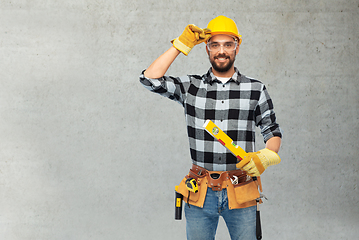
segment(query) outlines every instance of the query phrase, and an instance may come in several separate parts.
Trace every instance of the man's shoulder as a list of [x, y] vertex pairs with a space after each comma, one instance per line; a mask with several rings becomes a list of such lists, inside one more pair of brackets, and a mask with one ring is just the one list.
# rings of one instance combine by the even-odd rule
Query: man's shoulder
[[200, 84], [200, 82], [203, 82], [206, 78], [204, 73], [204, 75], [192, 74], [188, 74], [180, 77], [178, 78], [183, 82], [188, 82], [193, 84], [198, 83], [196, 84]]
[[250, 89], [252, 91], [261, 91], [265, 89], [265, 86], [260, 80], [253, 78], [242, 75], [241, 74], [240, 80], [240, 84], [246, 89]]
[[201, 80], [203, 80], [204, 76], [204, 75], [189, 74], [188, 77], [192, 79]]
[[253, 78], [243, 75], [240, 76], [241, 82], [246, 83], [261, 84], [263, 84], [260, 80]]

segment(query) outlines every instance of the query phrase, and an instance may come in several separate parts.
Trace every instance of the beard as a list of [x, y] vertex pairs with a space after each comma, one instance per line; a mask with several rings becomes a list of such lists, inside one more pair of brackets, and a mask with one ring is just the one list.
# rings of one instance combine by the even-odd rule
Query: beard
[[[210, 56], [210, 62], [214, 70], [216, 70], [218, 72], [226, 72], [230, 70], [234, 63], [235, 59], [235, 54], [233, 57], [225, 54], [218, 54], [218, 55], [213, 57], [212, 59]], [[224, 63], [217, 63], [215, 60], [218, 58], [228, 58], [229, 60], [228, 62]]]

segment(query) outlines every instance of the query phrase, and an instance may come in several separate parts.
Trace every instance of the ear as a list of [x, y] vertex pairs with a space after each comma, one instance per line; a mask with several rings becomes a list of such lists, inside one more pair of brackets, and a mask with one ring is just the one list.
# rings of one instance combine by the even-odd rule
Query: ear
[[207, 45], [206, 46], [206, 51], [209, 56], [209, 51]]
[[237, 46], [236, 51], [236, 56], [239, 52], [239, 50], [240, 46]]

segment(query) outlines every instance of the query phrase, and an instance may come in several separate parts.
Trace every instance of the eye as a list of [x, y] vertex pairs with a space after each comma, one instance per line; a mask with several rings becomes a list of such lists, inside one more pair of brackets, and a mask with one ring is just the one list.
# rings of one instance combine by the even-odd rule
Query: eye
[[231, 42], [227, 42], [226, 44], [225, 42], [225, 47], [228, 48], [232, 48], [234, 44]]
[[219, 47], [219, 44], [217, 43], [213, 43], [210, 45], [212, 46], [210, 47], [214, 49]]

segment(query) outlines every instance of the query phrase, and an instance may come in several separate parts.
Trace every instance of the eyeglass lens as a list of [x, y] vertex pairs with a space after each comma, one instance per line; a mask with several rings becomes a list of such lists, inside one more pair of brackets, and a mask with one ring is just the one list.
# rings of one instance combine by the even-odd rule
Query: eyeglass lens
[[213, 43], [208, 43], [207, 45], [210, 51], [219, 51], [222, 46], [225, 51], [233, 51], [236, 47], [236, 43], [234, 42], [226, 42], [222, 44], [221, 44], [217, 42], [211, 42]]

